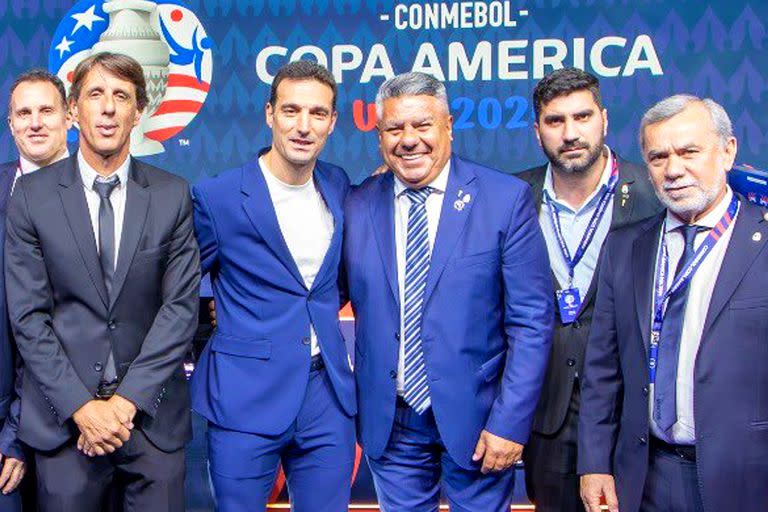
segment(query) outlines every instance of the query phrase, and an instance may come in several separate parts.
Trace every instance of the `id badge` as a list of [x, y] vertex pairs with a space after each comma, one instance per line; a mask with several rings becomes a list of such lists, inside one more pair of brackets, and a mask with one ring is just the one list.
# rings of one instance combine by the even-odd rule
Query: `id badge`
[[569, 288], [556, 291], [556, 296], [561, 320], [563, 324], [570, 324], [575, 320], [581, 307], [581, 300], [578, 288]]

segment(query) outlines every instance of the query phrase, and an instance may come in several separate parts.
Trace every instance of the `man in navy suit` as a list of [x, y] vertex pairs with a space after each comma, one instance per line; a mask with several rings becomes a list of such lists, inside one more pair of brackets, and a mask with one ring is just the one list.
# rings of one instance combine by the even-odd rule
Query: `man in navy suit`
[[[71, 124], [67, 106], [64, 86], [59, 78], [45, 70], [35, 69], [19, 75], [11, 86], [8, 107], [9, 127], [19, 154], [19, 159], [0, 164], [0, 242], [5, 240], [5, 218], [9, 199], [16, 180], [22, 173], [30, 173], [68, 156], [66, 133]], [[0, 327], [0, 358], [0, 455], [2, 459], [2, 470], [0, 474], [0, 509], [12, 511], [20, 508], [19, 493], [15, 491], [25, 473], [25, 456], [17, 437], [20, 402], [14, 387], [14, 374], [21, 371], [20, 362], [15, 355], [15, 348], [8, 322], [4, 279], [0, 274]], [[2, 266], [2, 255], [0, 251], [0, 266]]]
[[518, 461], [529, 433], [546, 366], [552, 326], [551, 281], [546, 247], [539, 226], [529, 186], [515, 178], [451, 154], [452, 126], [444, 84], [423, 73], [406, 73], [384, 82], [376, 98], [381, 153], [391, 172], [371, 177], [348, 195], [345, 211], [344, 263], [356, 322], [356, 352], [355, 371], [358, 395], [358, 431], [370, 465], [382, 511], [438, 511], [441, 485], [454, 511], [507, 511], [512, 497], [514, 471], [510, 467]]
[[285, 470], [293, 510], [301, 512], [339, 512], [347, 510], [355, 451], [354, 416], [356, 410], [353, 379], [349, 358], [338, 322], [340, 299], [338, 284], [343, 222], [343, 204], [350, 182], [342, 169], [317, 159], [336, 122], [336, 83], [327, 69], [306, 60], [286, 64], [275, 76], [266, 108], [266, 123], [272, 130], [273, 144], [243, 166], [199, 182], [194, 188], [195, 223], [204, 272], [210, 272], [216, 306], [217, 328], [201, 356], [192, 380], [193, 408], [208, 420], [208, 443], [211, 474], [219, 511], [264, 511], [280, 462]]
[[604, 497], [611, 511], [675, 512], [764, 511], [768, 502], [768, 297], [768, 225], [761, 209], [736, 196], [726, 183], [726, 175], [735, 160], [737, 145], [727, 113], [715, 101], [678, 94], [662, 101], [645, 113], [640, 128], [642, 151], [654, 188], [666, 211], [650, 220], [612, 232], [605, 243], [599, 270], [599, 282], [591, 335], [586, 352], [579, 431], [579, 462], [582, 498], [589, 512], [600, 511], [600, 497]]

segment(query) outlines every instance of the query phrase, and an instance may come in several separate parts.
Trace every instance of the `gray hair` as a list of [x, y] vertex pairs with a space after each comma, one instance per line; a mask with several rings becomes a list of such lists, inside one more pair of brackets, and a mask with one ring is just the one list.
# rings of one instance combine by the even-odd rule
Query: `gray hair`
[[445, 106], [446, 112], [449, 112], [448, 99], [446, 89], [443, 83], [430, 75], [420, 72], [408, 72], [396, 76], [385, 81], [378, 90], [375, 102], [377, 118], [381, 120], [383, 109], [383, 103], [386, 99], [406, 96], [425, 95], [435, 97]]
[[733, 130], [731, 120], [722, 106], [710, 98], [702, 99], [696, 96], [688, 94], [677, 94], [664, 99], [652, 106], [643, 116], [639, 130], [639, 139], [640, 145], [644, 150], [644, 131], [647, 126], [667, 120], [680, 113], [691, 104], [697, 102], [703, 104], [709, 112], [715, 132], [720, 140], [721, 146], [725, 147], [728, 141], [733, 135]]

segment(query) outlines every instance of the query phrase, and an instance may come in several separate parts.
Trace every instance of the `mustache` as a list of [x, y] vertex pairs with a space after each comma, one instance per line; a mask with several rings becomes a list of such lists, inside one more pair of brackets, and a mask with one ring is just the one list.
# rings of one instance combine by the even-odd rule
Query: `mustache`
[[571, 150], [578, 149], [589, 149], [590, 147], [588, 143], [582, 142], [575, 142], [571, 143], [567, 143], [562, 145], [558, 148], [558, 152], [560, 153]]
[[662, 183], [662, 189], [666, 191], [674, 189], [693, 186], [693, 187], [697, 187], [698, 185], [696, 181], [688, 179], [681, 180], [669, 181], [667, 180]]

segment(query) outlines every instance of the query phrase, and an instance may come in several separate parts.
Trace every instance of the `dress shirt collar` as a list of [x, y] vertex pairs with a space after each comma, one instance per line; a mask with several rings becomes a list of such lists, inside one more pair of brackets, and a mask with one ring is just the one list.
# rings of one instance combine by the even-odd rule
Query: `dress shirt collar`
[[[27, 174], [37, 170], [41, 167], [33, 162], [20, 155], [19, 158], [19, 162], [22, 174]], [[68, 149], [66, 149], [63, 155], [55, 161], [59, 161], [70, 156]]]
[[[433, 181], [426, 186], [433, 188], [433, 192], [437, 192], [444, 194], [446, 190], [450, 168], [450, 159], [449, 159], [439, 174], [435, 177]], [[394, 186], [394, 191], [395, 197], [399, 197], [404, 194], [408, 187], [395, 175]], [[387, 172], [392, 172], [391, 170]]]
[[544, 183], [543, 186], [542, 203], [546, 203], [548, 198], [557, 204], [558, 208], [574, 213], [577, 213], [591, 206], [591, 204], [597, 200], [598, 196], [607, 186], [611, 176], [613, 164], [613, 155], [609, 147], [605, 144], [604, 149], [607, 153], [606, 163], [598, 185], [579, 209], [575, 210], [567, 204], [557, 200], [557, 196], [554, 189], [551, 163], [547, 165]]
[[92, 190], [95, 180], [100, 177], [104, 180], [107, 180], [113, 176], [117, 175], [120, 181], [119, 183], [119, 187], [123, 187], [127, 182], [128, 174], [130, 166], [130, 156], [126, 157], [125, 161], [121, 164], [113, 174], [109, 176], [103, 177], [94, 169], [88, 164], [83, 156], [80, 150], [77, 155], [80, 175], [83, 183], [87, 189]]
[[[718, 223], [728, 208], [733, 197], [733, 193], [730, 186], [726, 185], [727, 189], [725, 195], [713, 210], [699, 220], [695, 222], [696, 225], [711, 229]], [[676, 229], [685, 224], [682, 220], [668, 210], [666, 216], [665, 229], [667, 233]]]

